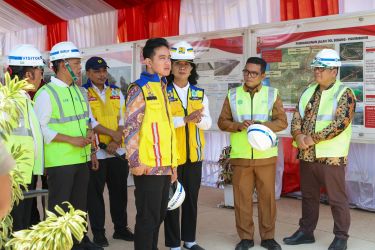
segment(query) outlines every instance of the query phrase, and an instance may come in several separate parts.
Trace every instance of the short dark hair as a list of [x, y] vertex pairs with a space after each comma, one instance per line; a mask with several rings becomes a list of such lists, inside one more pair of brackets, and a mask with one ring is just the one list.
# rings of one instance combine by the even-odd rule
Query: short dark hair
[[60, 69], [60, 66], [59, 66], [62, 61], [63, 63], [63, 60], [61, 59], [53, 61], [52, 62], [52, 67], [53, 71], [57, 74]]
[[[192, 69], [189, 77], [188, 78], [188, 82], [192, 85], [196, 85], [199, 78], [199, 76], [196, 69], [196, 64], [189, 62], [192, 67]], [[174, 76], [171, 71], [170, 76], [167, 76], [167, 79], [169, 83], [172, 83], [174, 80]], [[172, 60], [172, 63], [176, 61], [177, 60]]]
[[26, 73], [29, 72], [32, 74], [34, 74], [34, 67], [32, 66], [19, 66], [9, 65], [7, 70], [9, 73], [11, 78], [13, 78], [17, 75], [20, 80], [25, 78], [26, 77]]
[[248, 57], [246, 64], [252, 63], [250, 64], [256, 64], [261, 66], [261, 73], [265, 73], [266, 67], [267, 67], [267, 63], [264, 59], [257, 57], [250, 57], [249, 59]]
[[145, 45], [143, 49], [143, 55], [144, 59], [148, 58], [152, 58], [155, 54], [155, 49], [161, 47], [165, 47], [169, 49], [169, 45], [166, 39], [162, 38], [152, 38], [147, 40]]

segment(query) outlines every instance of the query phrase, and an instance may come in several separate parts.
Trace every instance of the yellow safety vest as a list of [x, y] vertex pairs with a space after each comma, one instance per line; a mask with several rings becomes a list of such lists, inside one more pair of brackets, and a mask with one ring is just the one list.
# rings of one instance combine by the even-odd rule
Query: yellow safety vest
[[162, 89], [160, 77], [156, 74], [153, 75], [146, 72], [143, 72], [140, 79], [135, 82], [142, 90], [145, 102], [145, 112], [139, 136], [139, 158], [141, 163], [151, 167], [164, 167], [168, 166], [177, 167], [177, 160], [178, 156], [176, 144], [176, 138], [171, 111], [166, 92]]
[[[250, 120], [262, 122], [271, 120], [272, 116], [272, 110], [278, 94], [278, 90], [274, 88], [266, 86], [262, 86], [259, 92], [256, 92], [252, 98], [250, 93], [244, 91], [243, 86], [238, 86], [240, 87], [230, 89], [228, 93], [228, 98], [234, 122], [242, 122], [245, 120]], [[244, 130], [240, 132], [234, 132], [230, 134], [231, 149], [230, 158], [253, 159], [262, 159], [277, 156], [278, 152], [277, 146], [264, 151], [260, 151], [252, 148], [248, 141], [247, 130]]]
[[[86, 137], [89, 117], [88, 109], [88, 105], [84, 98], [79, 87], [74, 84], [68, 87], [62, 87], [50, 82], [42, 87], [37, 93], [35, 97], [36, 99], [38, 97], [41, 91], [46, 91], [49, 95], [52, 107], [52, 112], [48, 127], [60, 134], [76, 137]], [[45, 145], [45, 162], [46, 168], [84, 163], [90, 160], [90, 149], [91, 145], [81, 148], [65, 142], [55, 142], [53, 141]]]
[[[22, 158], [25, 158], [17, 163], [17, 167], [21, 172], [24, 180], [26, 184], [30, 184], [32, 179], [32, 175], [43, 175], [44, 162], [43, 139], [41, 132], [39, 123], [29, 99], [25, 97], [26, 98], [22, 100], [23, 104], [21, 109], [20, 116], [19, 127], [13, 130], [11, 134], [5, 142], [5, 145], [10, 153], [12, 147], [17, 147], [21, 145], [23, 150]], [[30, 127], [33, 126], [33, 129]]]
[[[125, 106], [120, 107], [120, 99], [121, 91], [117, 86], [113, 85], [109, 85], [105, 92], [106, 98], [104, 103], [100, 96], [95, 90], [89, 82], [83, 86], [88, 90], [88, 99], [91, 109], [92, 113], [94, 117], [99, 123], [101, 125], [109, 129], [117, 131], [120, 117], [119, 115], [120, 111], [124, 113], [125, 111]], [[99, 142], [107, 144], [112, 140], [111, 136], [99, 134]], [[124, 147], [124, 145], [121, 146]]]
[[[178, 148], [179, 156], [178, 165], [184, 164], [189, 158], [191, 162], [203, 161], [204, 157], [204, 147], [205, 143], [204, 134], [202, 130], [197, 127], [194, 123], [187, 123], [186, 126], [175, 128], [177, 139]], [[195, 111], [203, 108], [204, 90], [191, 85], [188, 90], [187, 108], [185, 110], [182, 103], [175, 89], [172, 84], [169, 84], [167, 88], [169, 102], [170, 102], [172, 113], [173, 116], [180, 117], [184, 117], [190, 114]]]
[[[315, 132], [321, 131], [325, 128], [334, 120], [338, 103], [342, 95], [348, 88], [348, 87], [344, 85], [337, 79], [332, 87], [328, 89], [323, 91], [320, 99], [319, 108], [315, 125]], [[342, 132], [337, 136], [329, 140], [322, 141], [315, 145], [316, 158], [331, 157], [344, 157], [348, 155], [352, 131], [351, 122], [350, 125]], [[303, 119], [305, 112], [306, 107], [315, 92], [315, 91], [319, 84], [313, 84], [306, 89], [303, 93], [300, 99], [299, 104], [299, 112], [302, 119]]]

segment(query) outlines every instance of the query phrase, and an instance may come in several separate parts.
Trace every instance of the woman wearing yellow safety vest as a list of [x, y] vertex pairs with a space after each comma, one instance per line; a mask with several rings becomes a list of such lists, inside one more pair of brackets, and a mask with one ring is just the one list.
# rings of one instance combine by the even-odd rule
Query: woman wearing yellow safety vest
[[[21, 145], [26, 149], [24, 156], [28, 160], [20, 162], [17, 166], [22, 172], [24, 181], [28, 186], [28, 190], [35, 189], [35, 179], [32, 175], [42, 175], [44, 166], [43, 143], [43, 138], [39, 123], [31, 103], [30, 96], [24, 91], [24, 105], [21, 109], [20, 126], [13, 131], [6, 143], [8, 150], [13, 146]], [[30, 84], [34, 85], [34, 92], [38, 89], [42, 79], [44, 63], [41, 53], [32, 45], [24, 44], [13, 49], [8, 56], [8, 71], [12, 78], [17, 76], [21, 79], [26, 79]], [[32, 199], [24, 199], [17, 205], [15, 205], [11, 213], [13, 220], [13, 231], [25, 229], [31, 226], [31, 217]]]
[[194, 52], [192, 46], [184, 41], [182, 41], [171, 47], [172, 70], [170, 76], [167, 78], [169, 83], [167, 88], [168, 96], [172, 111], [173, 118], [177, 139], [177, 146], [179, 154], [178, 167], [177, 169], [179, 182], [183, 185], [186, 195], [185, 199], [182, 205], [181, 228], [180, 234], [179, 209], [172, 210], [168, 211], [165, 221], [165, 245], [173, 250], [180, 250], [180, 241], [184, 240], [184, 249], [200, 250], [204, 249], [196, 243], [197, 203], [201, 180], [202, 164], [205, 143], [203, 131], [209, 129], [212, 123], [209, 111], [208, 99], [204, 94], [204, 90], [195, 86], [197, 83], [198, 75], [196, 71], [196, 66], [193, 62], [194, 57]]

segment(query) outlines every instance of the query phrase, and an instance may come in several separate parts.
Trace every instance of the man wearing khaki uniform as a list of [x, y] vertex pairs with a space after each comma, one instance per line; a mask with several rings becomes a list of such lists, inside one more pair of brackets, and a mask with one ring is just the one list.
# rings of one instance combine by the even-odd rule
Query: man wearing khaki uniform
[[244, 85], [230, 90], [224, 104], [218, 121], [218, 125], [221, 130], [231, 133], [231, 143], [232, 149], [230, 155], [231, 160], [230, 162], [233, 168], [233, 185], [236, 225], [237, 231], [241, 240], [236, 246], [236, 250], [246, 250], [254, 246], [254, 225], [252, 217], [252, 196], [255, 187], [258, 193], [258, 198], [259, 204], [258, 208], [259, 222], [259, 227], [261, 239], [261, 246], [267, 249], [277, 250], [281, 249], [280, 245], [274, 240], [276, 215], [275, 192], [275, 178], [277, 155], [277, 146], [265, 151], [258, 151], [250, 146], [247, 140], [247, 129], [252, 123], [263, 124], [275, 132], [281, 131], [287, 127], [287, 120], [281, 99], [276, 89], [262, 85], [262, 81], [265, 77], [265, 70], [267, 64], [262, 58], [252, 57], [248, 59], [244, 69], [243, 68]]

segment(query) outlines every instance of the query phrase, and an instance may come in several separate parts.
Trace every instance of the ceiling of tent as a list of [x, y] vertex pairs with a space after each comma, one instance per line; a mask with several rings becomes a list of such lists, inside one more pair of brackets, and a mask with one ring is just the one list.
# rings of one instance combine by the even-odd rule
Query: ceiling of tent
[[[48, 14], [67, 21], [81, 17], [115, 10], [151, 2], [151, 0], [128, 0], [124, 1], [114, 0], [4, 0], [0, 2], [0, 33], [4, 33], [23, 30], [31, 28], [35, 28], [44, 24], [50, 20], [47, 20]], [[37, 8], [39, 6], [49, 12], [46, 16], [40, 16], [36, 18], [30, 18], [25, 12], [29, 11], [31, 13], [33, 8]], [[25, 11], [20, 11], [19, 9], [23, 9]]]

